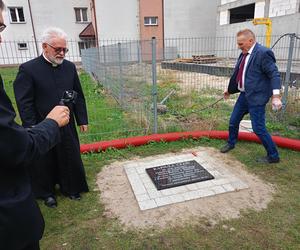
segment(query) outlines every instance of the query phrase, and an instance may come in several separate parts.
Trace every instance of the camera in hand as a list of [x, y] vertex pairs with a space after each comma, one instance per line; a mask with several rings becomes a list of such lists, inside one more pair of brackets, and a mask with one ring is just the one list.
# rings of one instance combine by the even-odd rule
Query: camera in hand
[[76, 102], [77, 96], [77, 92], [73, 90], [66, 90], [63, 94], [63, 95], [59, 103], [61, 105], [69, 106], [67, 105], [69, 104], [75, 104]]

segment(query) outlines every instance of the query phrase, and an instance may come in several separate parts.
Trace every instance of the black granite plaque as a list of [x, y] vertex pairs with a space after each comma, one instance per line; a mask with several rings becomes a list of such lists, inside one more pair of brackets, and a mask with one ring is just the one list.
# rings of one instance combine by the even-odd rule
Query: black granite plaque
[[170, 164], [146, 169], [147, 174], [149, 175], [158, 190], [160, 190], [192, 183], [208, 180], [214, 179], [214, 177], [196, 161], [192, 160], [193, 161], [188, 161]]

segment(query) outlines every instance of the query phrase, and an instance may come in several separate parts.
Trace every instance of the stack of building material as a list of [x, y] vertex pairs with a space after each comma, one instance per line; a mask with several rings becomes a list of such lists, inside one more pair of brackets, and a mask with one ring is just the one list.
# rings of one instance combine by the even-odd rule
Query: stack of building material
[[199, 64], [203, 64], [216, 63], [217, 61], [217, 57], [216, 59], [215, 55], [192, 55], [193, 61], [193, 63]]
[[178, 58], [177, 57], [176, 62], [187, 63], [193, 63], [193, 59], [191, 58]]

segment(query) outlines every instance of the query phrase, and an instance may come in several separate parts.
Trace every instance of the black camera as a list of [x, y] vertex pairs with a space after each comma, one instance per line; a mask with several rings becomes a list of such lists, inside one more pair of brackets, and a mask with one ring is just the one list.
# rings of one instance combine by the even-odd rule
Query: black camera
[[59, 103], [60, 105], [64, 105], [67, 106], [67, 105], [72, 103], [75, 104], [76, 102], [77, 96], [77, 92], [73, 90], [66, 90], [63, 94], [63, 95]]

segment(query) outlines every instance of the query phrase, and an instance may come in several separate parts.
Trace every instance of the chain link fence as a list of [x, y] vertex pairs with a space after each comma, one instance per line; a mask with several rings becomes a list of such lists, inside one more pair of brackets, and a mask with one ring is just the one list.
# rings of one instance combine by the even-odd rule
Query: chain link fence
[[[198, 114], [207, 106], [222, 98], [222, 92], [227, 86], [238, 56], [240, 52], [237, 48], [235, 37], [211, 38], [184, 38], [142, 41], [100, 41], [99, 48], [91, 48], [82, 52], [82, 60], [83, 68], [93, 76], [98, 82], [113, 95], [121, 107], [129, 112], [142, 114], [147, 125], [146, 131], [155, 133], [160, 132], [196, 129], [216, 129], [222, 122], [217, 120], [228, 120], [230, 107], [234, 102], [237, 95], [233, 96], [227, 103], [219, 103], [219, 112], [215, 110], [215, 114]], [[300, 61], [299, 38], [294, 34], [288, 34], [284, 36], [272, 37], [273, 44], [277, 43], [273, 49], [276, 57], [279, 70], [281, 75], [284, 106], [284, 111], [288, 111], [291, 116], [298, 115], [300, 111]], [[264, 43], [266, 37], [257, 37], [258, 42]], [[282, 118], [282, 114], [276, 114], [276, 119]], [[267, 113], [274, 118], [274, 113]], [[210, 113], [206, 109], [203, 113]]]
[[[195, 130], [227, 129], [227, 125], [231, 111], [237, 95], [232, 95], [228, 101], [221, 100], [223, 91], [227, 86], [238, 56], [240, 52], [237, 48], [235, 35], [231, 37], [179, 38], [159, 40], [125, 40], [85, 41], [84, 45], [78, 41], [67, 41], [70, 51], [66, 58], [81, 66], [97, 83], [92, 83], [83, 73], [84, 83], [90, 85], [84, 88], [89, 110], [91, 129], [89, 134], [81, 137], [82, 142], [88, 142], [137, 135], [165, 132]], [[300, 112], [300, 40], [296, 34], [287, 34], [285, 35], [272, 37], [273, 50], [277, 60], [277, 64], [281, 75], [283, 99], [285, 107], [281, 113], [266, 112], [270, 121], [287, 121], [290, 117], [299, 120]], [[40, 44], [33, 41], [21, 42], [27, 44], [27, 50], [19, 51], [20, 42], [4, 42], [0, 47], [0, 62], [3, 67], [9, 65], [17, 65], [35, 57], [41, 53], [37, 48]], [[264, 45], [265, 37], [257, 37], [258, 42]]]

